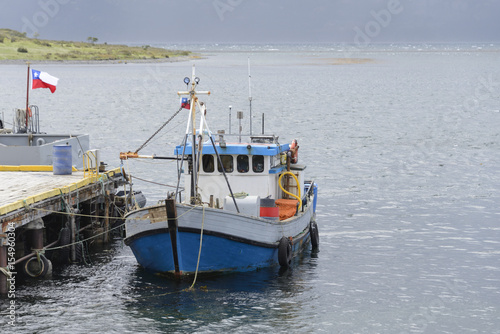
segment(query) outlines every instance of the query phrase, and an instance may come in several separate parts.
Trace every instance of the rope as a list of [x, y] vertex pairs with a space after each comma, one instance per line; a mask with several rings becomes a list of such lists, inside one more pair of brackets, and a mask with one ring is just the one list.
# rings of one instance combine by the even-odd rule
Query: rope
[[[83, 243], [98, 237], [104, 234], [108, 233], [125, 225], [125, 223], [123, 223], [108, 230], [101, 233], [96, 234], [91, 237], [81, 240], [75, 242], [70, 244], [48, 248], [44, 248], [43, 251], [50, 251], [60, 249], [82, 243], [82, 247], [83, 245]], [[36, 251], [41, 251], [39, 250], [33, 250]]]
[[134, 175], [134, 178], [140, 180], [144, 182], [152, 183], [153, 184], [167, 187], [176, 188], [176, 186], [164, 184], [148, 180], [144, 179], [141, 178]]
[[[121, 217], [117, 217], [107, 216], [109, 217], [101, 216], [89, 215], [72, 213], [56, 211], [35, 208], [35, 210], [45, 211], [48, 212], [69, 215], [80, 216], [85, 217], [102, 218], [106, 218], [117, 219]], [[106, 233], [107, 232], [105, 231], [103, 232], [83, 240], [70, 244], [67, 245], [48, 248], [44, 248], [44, 250], [54, 250], [62, 248], [83, 242], [89, 240]], [[108, 232], [110, 232], [114, 230], [124, 226], [125, 222], [112, 228], [107, 231]], [[191, 211], [197, 208], [195, 206], [190, 209], [184, 213], [178, 216], [177, 219], [187, 214]], [[151, 219], [148, 217], [144, 217], [146, 218], [132, 218], [135, 220], [144, 220]], [[204, 206], [203, 209], [204, 211]]]
[[196, 268], [195, 275], [194, 279], [192, 284], [188, 290], [192, 290], [196, 282], [198, 271], [200, 261], [202, 246], [203, 231], [204, 227], [205, 210], [205, 206], [201, 206], [203, 207], [203, 212], [201, 228], [200, 237], [200, 242], [199, 251]]
[[43, 248], [41, 249], [32, 249], [33, 252], [35, 252], [38, 259], [39, 262], [40, 260], [40, 255], [44, 255], [45, 253], [45, 249]]
[[60, 192], [61, 206], [61, 210], [67, 211], [67, 207], [64, 197], [64, 195], [61, 189], [59, 187]]
[[26, 200], [24, 198], [23, 203], [24, 207], [27, 212], [28, 212], [32, 209], [31, 208], [28, 204]]
[[134, 153], [136, 154], [150, 142], [153, 138], [155, 136], [179, 113], [183, 108], [182, 106], [181, 106], [178, 111], [165, 122], [157, 131], [140, 146]]
[[9, 271], [8, 267], [0, 267], [0, 272], [4, 274], [7, 278], [11, 278], [12, 277], [12, 273]]
[[[69, 212], [64, 212], [51, 210], [39, 208], [33, 208], [34, 210], [52, 213], [55, 214], [59, 214], [71, 216], [75, 216], [92, 218], [113, 219], [119, 219], [124, 217], [104, 216], [94, 215], [80, 214]], [[113, 203], [113, 205], [115, 205], [116, 206], [117, 205]]]
[[[101, 218], [106, 219], [104, 218], [113, 219], [123, 219], [124, 217], [105, 216], [91, 215], [73, 213], [57, 211], [50, 210], [38, 208], [32, 208], [35, 210], [47, 212], [55, 214], [70, 215], [93, 218]], [[185, 215], [196, 208], [196, 206], [193, 206], [193, 207], [181, 215], [178, 216], [178, 218], [183, 217], [181, 216]], [[132, 219], [134, 220], [147, 220], [151, 218], [147, 217], [141, 218], [137, 217]], [[117, 205], [113, 203], [115, 206]]]

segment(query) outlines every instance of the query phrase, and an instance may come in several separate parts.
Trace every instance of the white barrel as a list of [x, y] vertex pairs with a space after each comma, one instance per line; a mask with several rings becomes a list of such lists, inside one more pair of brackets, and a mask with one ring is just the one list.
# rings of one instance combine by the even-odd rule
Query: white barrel
[[[238, 206], [240, 213], [258, 217], [260, 216], [260, 196], [247, 196], [244, 198], [236, 198], [236, 202]], [[226, 196], [224, 199], [224, 210], [235, 212], [237, 212], [232, 196]]]

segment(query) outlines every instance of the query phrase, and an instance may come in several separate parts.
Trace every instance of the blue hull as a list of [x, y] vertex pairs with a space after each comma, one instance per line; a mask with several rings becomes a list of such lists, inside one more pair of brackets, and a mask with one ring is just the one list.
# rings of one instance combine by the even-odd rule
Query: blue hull
[[[277, 245], [257, 245], [228, 239], [224, 237], [204, 234], [202, 241], [202, 249], [198, 271], [202, 273], [236, 271], [249, 271], [257, 268], [278, 265], [278, 250]], [[164, 229], [155, 233], [136, 237], [128, 243], [139, 263], [145, 268], [156, 273], [171, 274], [175, 272], [174, 254], [169, 231]], [[184, 275], [192, 274], [196, 271], [200, 242], [200, 233], [178, 231], [177, 236], [177, 247], [179, 274]], [[309, 232], [298, 240], [293, 242], [293, 254], [297, 253], [309, 243]]]

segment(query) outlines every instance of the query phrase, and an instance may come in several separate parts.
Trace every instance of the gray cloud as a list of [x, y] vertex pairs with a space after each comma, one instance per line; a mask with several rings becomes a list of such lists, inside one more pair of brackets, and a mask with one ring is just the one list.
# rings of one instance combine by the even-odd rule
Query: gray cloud
[[371, 0], [363, 1], [337, 0], [188, 0], [179, 1], [145, 0], [30, 0], [22, 1], [2, 0], [0, 4], [0, 26], [25, 31], [30, 35], [35, 29], [43, 39], [85, 40], [89, 36], [96, 36], [103, 42], [255, 42], [354, 42], [357, 30], [365, 33], [372, 42], [402, 42], [426, 41], [431, 42], [454, 41], [499, 41], [500, 21], [495, 17], [500, 11], [500, 2], [492, 0], [469, 1], [465, 0]]

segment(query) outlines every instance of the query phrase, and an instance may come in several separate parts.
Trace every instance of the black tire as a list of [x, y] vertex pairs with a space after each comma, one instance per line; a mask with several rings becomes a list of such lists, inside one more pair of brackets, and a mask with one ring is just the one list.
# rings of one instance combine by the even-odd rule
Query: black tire
[[[70, 244], [71, 233], [69, 228], [65, 227], [66, 228], [61, 229], [59, 236], [58, 246], [65, 246]], [[64, 247], [59, 249], [59, 258], [61, 263], [65, 264], [69, 263], [71, 247], [67, 246], [69, 247]]]
[[48, 272], [51, 267], [51, 264], [49, 260], [42, 254], [40, 254], [40, 260], [39, 262], [37, 256], [34, 256], [28, 259], [25, 263], [23, 267], [23, 272], [27, 275], [34, 278], [39, 277], [44, 277]]
[[292, 257], [292, 247], [291, 242], [288, 238], [284, 237], [282, 237], [279, 243], [278, 248], [278, 261], [281, 267], [289, 267], [291, 263]]
[[318, 228], [316, 222], [312, 221], [310, 224], [310, 236], [312, 248], [313, 250], [317, 250], [319, 247], [319, 233]]

